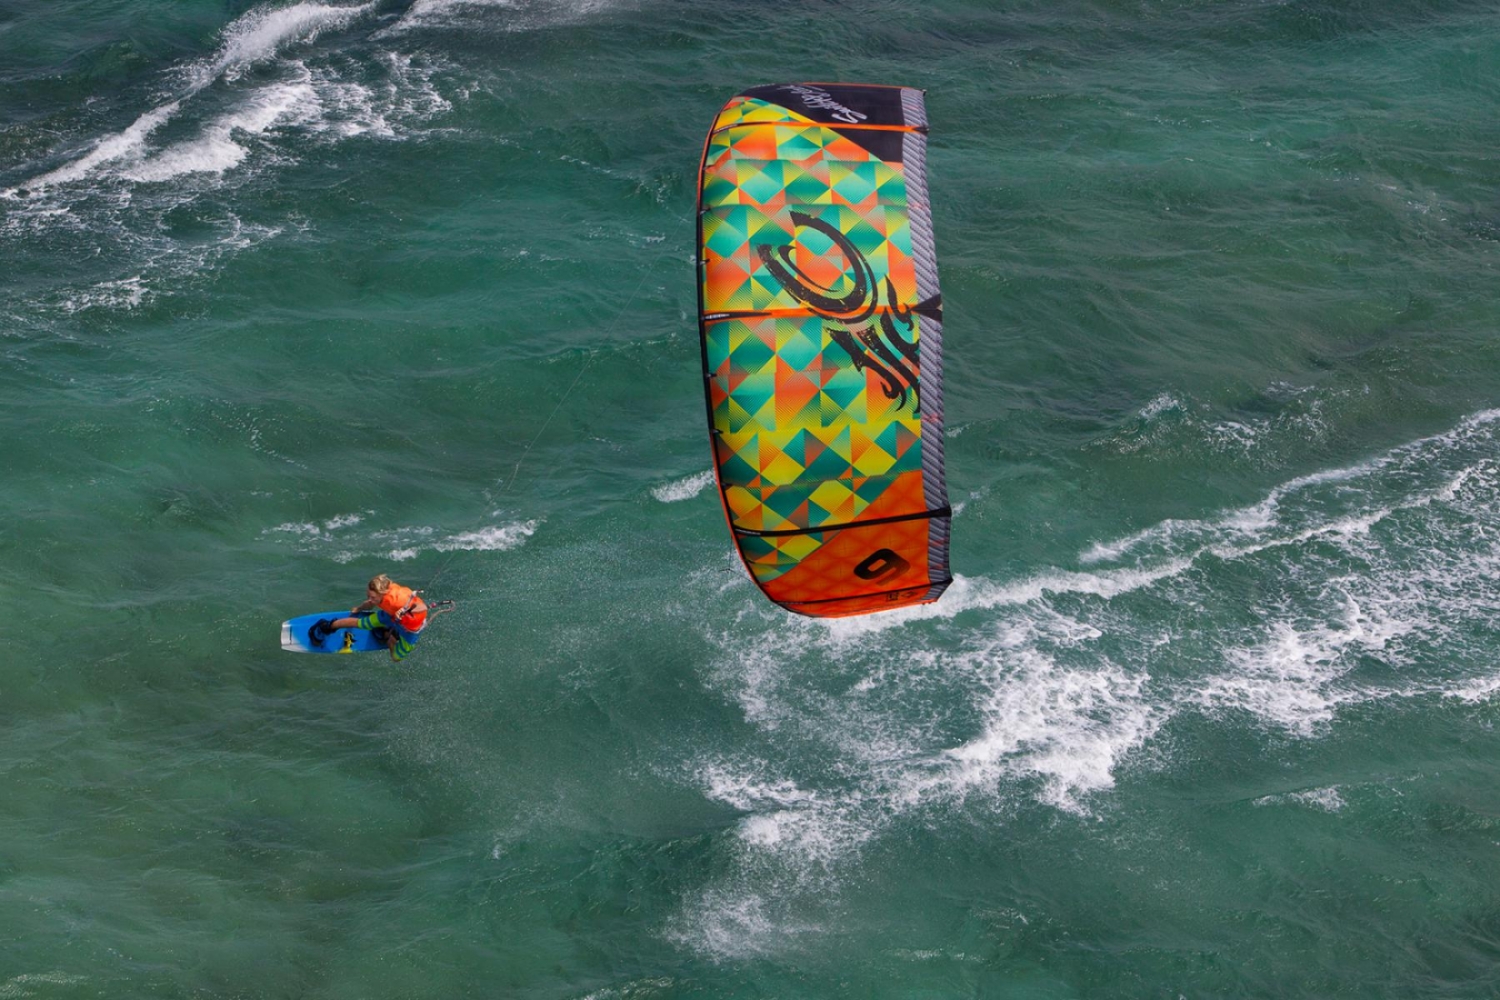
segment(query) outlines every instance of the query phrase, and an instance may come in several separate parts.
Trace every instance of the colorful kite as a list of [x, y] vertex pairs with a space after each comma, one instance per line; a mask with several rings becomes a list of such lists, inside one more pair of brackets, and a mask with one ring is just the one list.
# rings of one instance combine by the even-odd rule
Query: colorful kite
[[788, 84], [751, 88], [728, 101], [709, 132], [699, 174], [700, 333], [715, 470], [731, 534], [754, 581], [773, 601], [794, 612], [815, 617], [840, 617], [935, 601], [950, 583], [948, 549], [951, 515], [945, 486], [940, 299], [926, 180], [926, 116], [922, 92], [911, 88], [840, 84]]

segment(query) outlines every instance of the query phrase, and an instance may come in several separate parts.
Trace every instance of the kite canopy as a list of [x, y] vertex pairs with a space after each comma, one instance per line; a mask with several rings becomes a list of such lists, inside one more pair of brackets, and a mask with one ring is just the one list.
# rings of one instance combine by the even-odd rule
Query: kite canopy
[[791, 611], [817, 617], [840, 617], [935, 601], [950, 582], [948, 547], [951, 517], [944, 476], [941, 309], [926, 180], [926, 117], [922, 91], [903, 87], [839, 84], [787, 84], [751, 88], [728, 101], [707, 137], [700, 174], [699, 209], [700, 332], [715, 469], [730, 530], [752, 578], [770, 599]]

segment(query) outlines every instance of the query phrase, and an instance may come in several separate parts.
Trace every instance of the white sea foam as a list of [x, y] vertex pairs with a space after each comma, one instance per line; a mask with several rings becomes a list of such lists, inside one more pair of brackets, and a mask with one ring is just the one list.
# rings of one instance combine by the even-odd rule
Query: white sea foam
[[[781, 808], [805, 804], [813, 800], [813, 795], [798, 788], [794, 782], [785, 779], [768, 781], [754, 773], [734, 769], [723, 763], [705, 765], [700, 771], [699, 778], [709, 798], [720, 801], [737, 809], [748, 811], [768, 805]], [[754, 762], [753, 771], [763, 770], [766, 765], [762, 762]]]
[[1141, 419], [1149, 421], [1158, 417], [1164, 413], [1175, 410], [1179, 411], [1185, 408], [1183, 403], [1174, 395], [1170, 393], [1161, 393], [1153, 399], [1139, 411], [1138, 415]]
[[264, 530], [261, 534], [276, 533], [284, 533], [308, 536], [313, 536], [321, 534], [322, 529], [316, 524], [308, 522], [287, 522]]
[[61, 305], [64, 312], [73, 313], [91, 309], [130, 310], [140, 305], [147, 297], [148, 289], [140, 275], [128, 278], [100, 283], [85, 291], [74, 295], [64, 295]]
[[1337, 786], [1330, 787], [1294, 793], [1290, 795], [1291, 800], [1330, 812], [1338, 812], [1344, 807], [1345, 802]]
[[508, 551], [521, 547], [540, 525], [537, 520], [519, 521], [484, 527], [476, 530], [445, 534], [435, 527], [421, 526], [384, 529], [355, 534], [349, 530], [361, 524], [372, 511], [334, 516], [322, 522], [288, 522], [263, 530], [262, 535], [290, 535], [300, 539], [305, 549], [325, 555], [340, 563], [348, 563], [361, 558], [378, 557], [397, 562], [408, 561], [427, 551], [445, 552], [468, 551]]
[[663, 503], [671, 503], [686, 500], [696, 496], [704, 489], [713, 484], [715, 480], [715, 473], [710, 469], [672, 482], [655, 487], [651, 491], [654, 498]]
[[1237, 451], [1248, 452], [1255, 446], [1256, 442], [1266, 434], [1271, 426], [1270, 420], [1243, 421], [1227, 420], [1208, 424], [1205, 428], [1205, 438], [1212, 448], [1222, 451]]
[[1022, 606], [1056, 595], [1090, 595], [1103, 598], [1111, 598], [1148, 587], [1181, 574], [1192, 566], [1192, 558], [1179, 558], [1140, 568], [1124, 567], [1088, 572], [1053, 569], [1017, 580], [998, 582], [956, 574], [941, 602], [855, 617], [816, 622], [812, 624], [835, 639], [850, 641], [875, 633], [900, 628], [920, 620], [946, 620], [964, 612]]
[[683, 908], [669, 928], [669, 935], [683, 944], [722, 960], [782, 951], [798, 937], [818, 930], [804, 919], [791, 917], [801, 902], [815, 896], [832, 881], [830, 871], [872, 834], [873, 825], [852, 814], [839, 799], [804, 791], [788, 779], [762, 780], [753, 773], [768, 766], [751, 760], [737, 767], [720, 761], [705, 767], [697, 775], [707, 795], [746, 813], [735, 828], [733, 871], [721, 885], [712, 885], [685, 900]]
[[434, 527], [424, 526], [377, 531], [358, 541], [359, 548], [342, 548], [331, 556], [336, 562], [345, 563], [370, 556], [377, 556], [398, 562], [414, 559], [424, 551], [450, 552], [461, 551], [507, 551], [520, 547], [537, 529], [539, 522], [533, 520], [499, 525], [448, 535], [441, 534]]
[[[696, 778], [705, 795], [746, 812], [733, 829], [730, 871], [688, 901], [673, 926], [684, 943], [722, 959], [775, 952], [794, 946], [790, 913], [804, 914], [835, 894], [871, 842], [905, 815], [931, 815], [975, 801], [999, 803], [1025, 796], [1070, 813], [1087, 814], [1087, 797], [1113, 787], [1113, 768], [1154, 733], [1164, 715], [1147, 695], [1149, 677], [1108, 665], [1103, 671], [1064, 661], [1057, 650], [1085, 650], [1100, 639], [1099, 630], [1043, 608], [1022, 612], [1012, 628], [967, 640], [965, 649], [942, 655], [923, 653], [881, 662], [841, 698], [810, 693], [808, 663], [833, 663], [870, 652], [851, 632], [815, 622], [780, 622], [775, 633], [748, 642], [741, 631], [726, 639], [736, 650], [719, 675], [751, 721], [775, 743], [789, 745], [788, 762], [811, 759], [836, 761], [837, 781], [812, 783], [776, 774], [776, 763], [749, 759], [730, 766], [719, 760], [699, 768]], [[971, 692], [975, 721], [970, 737], [955, 742], [945, 738], [946, 720], [915, 709], [943, 690]]]
[[518, 11], [524, 8], [523, 0], [415, 0], [396, 23], [385, 31], [392, 33], [414, 28], [442, 26], [452, 24], [477, 11], [495, 9]]
[[285, 46], [292, 43], [309, 43], [326, 31], [344, 29], [374, 9], [374, 2], [351, 6], [343, 6], [305, 2], [283, 7], [263, 7], [252, 9], [225, 28], [223, 43], [217, 53], [209, 59], [192, 64], [184, 72], [190, 92], [198, 92], [222, 77], [234, 79], [249, 67], [272, 58]]
[[[28, 305], [71, 313], [89, 309], [130, 310], [178, 276], [203, 272], [226, 254], [239, 252], [301, 224], [293, 220], [273, 226], [244, 224], [219, 201], [206, 213], [201, 207], [206, 194], [251, 181], [268, 169], [294, 163], [305, 145], [337, 143], [361, 136], [382, 140], [403, 140], [426, 135], [432, 120], [453, 107], [436, 83], [451, 64], [439, 57], [378, 48], [368, 54], [315, 44], [327, 32], [352, 28], [375, 11], [375, 3], [344, 5], [307, 2], [253, 8], [225, 28], [216, 51], [167, 73], [155, 104], [122, 130], [59, 148], [67, 161], [40, 170], [21, 184], [1, 190], [0, 239], [22, 241], [63, 228], [108, 241], [112, 252], [125, 258], [114, 280], [81, 288], [61, 288]], [[178, 208], [199, 203], [195, 218], [222, 231], [216, 240], [173, 239], [168, 219]]]
[[58, 971], [53, 972], [27, 973], [13, 976], [0, 985], [0, 1000], [6, 1000], [53, 995], [57, 992], [52, 987], [68, 987], [87, 982], [87, 978]]
[[1110, 448], [1125, 453], [1147, 451], [1206, 450], [1256, 460], [1263, 456], [1325, 438], [1329, 429], [1323, 412], [1326, 401], [1347, 393], [1294, 386], [1284, 383], [1274, 383], [1263, 391], [1265, 396], [1281, 404], [1272, 416], [1214, 417], [1215, 407], [1169, 391], [1160, 392], [1136, 412], [1135, 419], [1105, 441]]
[[817, 930], [804, 924], [794, 925], [775, 912], [774, 901], [767, 898], [763, 891], [751, 889], [708, 889], [689, 901], [682, 914], [668, 927], [668, 935], [675, 941], [720, 960], [744, 959], [776, 951], [799, 936]]
[[1500, 674], [1498, 674], [1462, 683], [1451, 689], [1444, 692], [1450, 697], [1456, 698], [1471, 704], [1476, 704], [1489, 701], [1500, 691]]
[[[1280, 524], [1280, 508], [1287, 500], [1331, 484], [1359, 482], [1428, 450], [1447, 450], [1500, 418], [1500, 409], [1474, 414], [1453, 431], [1403, 445], [1375, 458], [1343, 468], [1321, 471], [1296, 478], [1275, 488], [1262, 500], [1246, 507], [1223, 512], [1212, 518], [1201, 520], [1170, 520], [1117, 540], [1096, 543], [1079, 555], [1080, 561], [1087, 565], [1118, 560], [1135, 551], [1181, 550], [1192, 546], [1204, 552], [1211, 541], [1221, 546], [1244, 539], [1252, 542], [1265, 538], [1266, 532]], [[1365, 511], [1349, 523], [1378, 518], [1390, 511]], [[1405, 505], [1430, 502], [1431, 497], [1416, 494]]]
[[870, 829], [855, 820], [841, 804], [828, 802], [817, 794], [800, 789], [794, 782], [785, 779], [766, 781], [744, 771], [737, 772], [726, 765], [705, 768], [701, 776], [707, 795], [747, 813], [740, 823], [739, 834], [746, 845], [793, 854], [802, 862], [833, 863], [869, 837]]
[[4, 197], [16, 198], [20, 187], [32, 194], [97, 175], [105, 167], [118, 166], [114, 176], [137, 181], [159, 181], [194, 172], [219, 172], [240, 163], [245, 150], [230, 138], [235, 128], [258, 134], [310, 97], [309, 91], [275, 84], [265, 93], [253, 91], [243, 108], [210, 122], [199, 137], [151, 155], [148, 149], [149, 137], [184, 108], [184, 103], [221, 79], [236, 80], [247, 68], [275, 57], [282, 47], [295, 42], [308, 43], [327, 30], [345, 27], [374, 8], [374, 3], [348, 7], [301, 2], [290, 7], [253, 9], [226, 27], [220, 49], [211, 57], [188, 64], [181, 72], [182, 82], [173, 98], [147, 112], [121, 132], [96, 141], [88, 151], [71, 162], [0, 193]]
[[534, 534], [540, 522], [532, 520], [466, 532], [435, 542], [432, 547], [438, 551], [505, 551], [514, 549], [524, 544], [525, 540]]
[[382, 82], [366, 83], [343, 79], [340, 68], [320, 67], [310, 72], [319, 105], [319, 114], [309, 117], [304, 126], [310, 133], [328, 135], [338, 141], [361, 136], [390, 140], [398, 140], [421, 134], [425, 123], [452, 108], [452, 103], [436, 88], [435, 77], [447, 64], [429, 56], [420, 58], [399, 52], [385, 51], [375, 56], [386, 76]]
[[123, 159], [137, 157], [145, 146], [148, 136], [175, 114], [181, 105], [181, 100], [174, 100], [145, 113], [122, 132], [99, 140], [90, 151], [71, 162], [34, 178], [14, 188], [0, 190], [0, 197], [15, 199], [21, 189], [34, 193], [53, 186], [69, 183], [91, 175], [101, 166]]
[[1255, 800], [1253, 804], [1257, 806], [1266, 806], [1291, 803], [1307, 806], [1331, 813], [1341, 811], [1346, 804], [1337, 785], [1328, 787], [1297, 792], [1264, 796]]
[[[688, 778], [711, 798], [745, 812], [725, 838], [727, 868], [698, 896], [687, 899], [674, 927], [685, 943], [721, 958], [790, 949], [789, 916], [814, 911], [857, 869], [871, 842], [904, 821], [936, 823], [956, 810], [1000, 820], [1026, 802], [1075, 817], [1098, 811], [1127, 767], [1171, 767], [1170, 749], [1155, 742], [1178, 715], [1202, 715], [1219, 725], [1267, 728], [1285, 740], [1323, 739], [1351, 707], [1396, 699], [1445, 699], [1463, 706], [1491, 701], [1500, 690], [1485, 625], [1500, 608], [1493, 581], [1500, 578], [1500, 411], [1484, 411], [1443, 432], [1354, 463], [1289, 480], [1241, 508], [1160, 524], [1089, 550], [1083, 570], [1045, 569], [1011, 581], [960, 576], [939, 604], [835, 622], [790, 619], [761, 604], [748, 588], [719, 591], [727, 610], [706, 633], [723, 651], [705, 680], [738, 707], [763, 740], [759, 758], [698, 764]], [[1258, 799], [1336, 813], [1345, 806], [1338, 786]], [[803, 773], [807, 761], [821, 761], [819, 775]]]
[[675, 985], [675, 980], [669, 977], [645, 977], [632, 980], [618, 987], [607, 987], [584, 995], [577, 1000], [648, 1000], [653, 997], [667, 995]]
[[1331, 720], [1340, 704], [1367, 700], [1367, 693], [1338, 685], [1338, 681], [1354, 667], [1357, 655], [1385, 653], [1393, 640], [1419, 629], [1423, 622], [1409, 610], [1394, 616], [1367, 612], [1353, 595], [1345, 594], [1340, 620], [1329, 622], [1271, 622], [1266, 638], [1244, 647], [1229, 646], [1223, 653], [1231, 671], [1208, 679], [1182, 699], [1216, 713], [1226, 708], [1241, 709], [1302, 736], [1309, 736]]
[[310, 522], [288, 522], [263, 530], [261, 535], [272, 534], [289, 534], [307, 537], [316, 537], [335, 533], [358, 524], [372, 511], [336, 515], [320, 523]]
[[992, 657], [994, 672], [983, 708], [984, 730], [972, 739], [943, 753], [951, 765], [906, 783], [905, 790], [912, 799], [938, 792], [963, 795], [973, 790], [989, 793], [1001, 782], [1035, 775], [1043, 781], [1038, 800], [1070, 813], [1088, 814], [1085, 796], [1114, 786], [1114, 770], [1124, 756], [1153, 736], [1166, 714], [1145, 695], [1150, 675], [1104, 664], [1089, 669], [1064, 667], [1036, 650], [1024, 650], [1012, 657]]
[[571, 23], [617, 6], [620, 0], [416, 0], [399, 20], [380, 34], [392, 35], [415, 29], [436, 29], [473, 26], [481, 23], [494, 26], [503, 31], [523, 31]]
[[142, 182], [163, 182], [189, 173], [222, 173], [239, 165], [250, 152], [242, 139], [261, 135], [280, 123], [294, 124], [316, 118], [322, 109], [319, 97], [305, 75], [302, 81], [262, 87], [253, 92], [239, 108], [208, 123], [196, 138], [175, 144], [121, 168], [118, 175], [128, 180]]

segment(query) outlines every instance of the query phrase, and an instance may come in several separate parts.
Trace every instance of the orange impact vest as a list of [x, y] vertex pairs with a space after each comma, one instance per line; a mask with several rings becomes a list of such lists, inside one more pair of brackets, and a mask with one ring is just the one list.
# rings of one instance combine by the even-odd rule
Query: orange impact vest
[[428, 610], [424, 601], [409, 588], [392, 582], [386, 592], [382, 595], [379, 607], [393, 618], [406, 631], [415, 633], [421, 630], [426, 624]]

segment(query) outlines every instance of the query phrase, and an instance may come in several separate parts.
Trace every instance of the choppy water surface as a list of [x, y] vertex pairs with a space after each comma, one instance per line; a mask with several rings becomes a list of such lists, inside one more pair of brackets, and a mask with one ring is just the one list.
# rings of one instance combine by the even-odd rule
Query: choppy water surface
[[[1492, 997], [1500, 988], [1500, 741], [1494, 730], [1500, 598], [1500, 167], [1500, 16], [1479, 3], [724, 4], [621, 0], [375, 0], [369, 4], [18, 0], [0, 10], [0, 592], [11, 617], [0, 689], [0, 997], [1106, 997]], [[758, 597], [731, 552], [709, 473], [694, 320], [692, 187], [704, 129], [739, 88], [787, 78], [903, 83], [928, 89], [935, 223], [947, 310], [948, 452], [957, 581], [937, 606], [827, 624], [788, 617]], [[354, 602], [380, 570], [459, 603], [408, 661], [290, 656], [275, 647], [282, 618]]]

